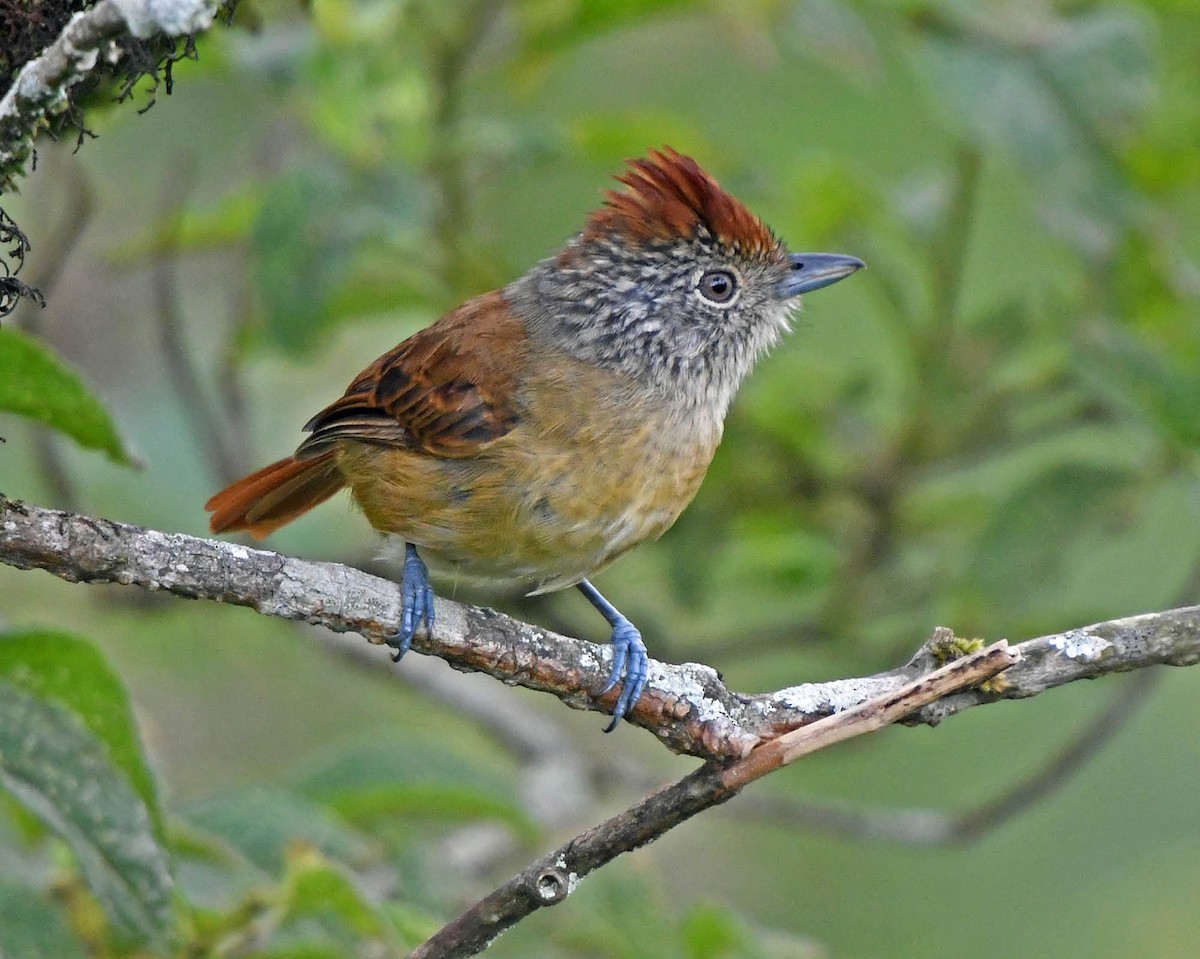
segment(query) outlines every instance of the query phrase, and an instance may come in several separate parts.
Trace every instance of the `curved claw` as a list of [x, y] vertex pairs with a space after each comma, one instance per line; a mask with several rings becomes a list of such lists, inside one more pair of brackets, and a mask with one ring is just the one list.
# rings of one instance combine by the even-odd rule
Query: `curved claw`
[[612, 690], [624, 674], [624, 687], [615, 704], [611, 723], [605, 728], [605, 732], [612, 732], [622, 719], [626, 717], [636, 705], [647, 683], [649, 658], [640, 633], [586, 578], [576, 584], [578, 589], [605, 618], [612, 628], [611, 643], [614, 651], [612, 665], [607, 683], [601, 691], [601, 695]]
[[613, 718], [604, 731], [611, 732], [634, 707], [639, 699], [647, 682], [649, 660], [647, 651], [639, 631], [627, 619], [614, 626], [611, 641], [614, 651], [613, 662], [608, 681], [601, 693], [605, 693], [614, 688], [623, 675], [625, 682], [621, 693], [614, 707]]
[[393, 661], [398, 662], [410, 648], [417, 629], [424, 623], [428, 632], [432, 633], [435, 620], [434, 593], [428, 578], [428, 568], [418, 554], [415, 546], [407, 543], [402, 586], [402, 610], [400, 631], [387, 639], [387, 643], [394, 647]]

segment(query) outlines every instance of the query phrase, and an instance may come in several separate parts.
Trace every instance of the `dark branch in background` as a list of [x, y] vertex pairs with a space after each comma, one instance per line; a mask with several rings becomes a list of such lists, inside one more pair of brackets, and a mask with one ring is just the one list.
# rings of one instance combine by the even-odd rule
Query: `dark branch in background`
[[161, 201], [160, 221], [152, 264], [152, 291], [164, 359], [170, 375], [169, 381], [204, 448], [205, 460], [213, 465], [218, 485], [223, 486], [233, 482], [245, 471], [229, 439], [233, 432], [224, 421], [223, 412], [208, 398], [185, 341], [178, 280], [179, 234], [186, 199], [193, 176], [192, 163], [181, 161], [171, 165]]
[[461, 12], [453, 30], [440, 37], [431, 26], [430, 73], [433, 93], [432, 140], [428, 170], [437, 188], [437, 204], [433, 232], [440, 251], [442, 280], [449, 292], [463, 288], [465, 276], [462, 238], [467, 235], [468, 193], [464, 145], [462, 140], [463, 90], [467, 70], [478, 47], [501, 6], [503, 0], [475, 0]]
[[[251, 607], [264, 614], [320, 624], [339, 632], [357, 632], [377, 644], [396, 630], [401, 596], [398, 585], [345, 566], [300, 560], [236, 544], [162, 532], [0, 499], [0, 561], [21, 568], [41, 568], [70, 581], [125, 584]], [[711, 667], [698, 664], [669, 665], [652, 661], [649, 686], [632, 718], [675, 751], [713, 759], [740, 759], [759, 743], [892, 690], [927, 671], [933, 655], [923, 650], [909, 664], [874, 676], [800, 685], [751, 697], [728, 690]], [[508, 683], [548, 692], [574, 708], [608, 711], [617, 691], [598, 697], [609, 668], [610, 647], [561, 636], [491, 611], [439, 599], [435, 635], [419, 637], [414, 647], [462, 670], [482, 672]], [[1004, 698], [1023, 698], [1068, 682], [1155, 664], [1191, 665], [1200, 660], [1200, 606], [1116, 620], [1020, 643], [1022, 662], [1007, 672], [1002, 687], [956, 694], [908, 718], [910, 722], [934, 723], [963, 709]]]
[[230, 291], [230, 310], [233, 320], [231, 332], [223, 346], [216, 372], [216, 388], [218, 407], [213, 413], [223, 424], [227, 454], [234, 467], [234, 479], [245, 472], [249, 458], [248, 441], [249, 431], [246, 426], [246, 410], [241, 348], [245, 332], [254, 320], [254, 309], [248, 287], [246, 271], [238, 270]]
[[586, 875], [626, 852], [640, 848], [700, 812], [731, 799], [752, 782], [815, 751], [897, 722], [950, 693], [984, 681], [1020, 661], [1017, 653], [1002, 642], [849, 709], [787, 733], [759, 747], [743, 759], [723, 765], [710, 761], [679, 781], [656, 792], [633, 807], [584, 832], [537, 861], [452, 921], [411, 954], [410, 959], [458, 959], [480, 953], [494, 938], [536, 910], [563, 901]]
[[797, 802], [776, 797], [744, 796], [736, 803], [737, 815], [845, 836], [860, 840], [880, 840], [919, 846], [972, 842], [1005, 824], [1064, 786], [1124, 728], [1156, 687], [1163, 673], [1143, 670], [1132, 674], [1110, 704], [1063, 748], [1035, 772], [984, 801], [959, 813], [932, 809], [855, 808], [816, 802]]

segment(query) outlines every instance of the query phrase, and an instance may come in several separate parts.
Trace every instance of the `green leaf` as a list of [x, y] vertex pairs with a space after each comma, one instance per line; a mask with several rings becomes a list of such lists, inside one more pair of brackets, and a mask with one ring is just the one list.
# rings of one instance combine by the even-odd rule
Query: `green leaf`
[[286, 848], [297, 839], [308, 842], [330, 858], [342, 861], [360, 862], [371, 858], [372, 846], [365, 837], [326, 809], [286, 790], [261, 788], [253, 788], [226, 793], [206, 800], [188, 809], [186, 815], [188, 821], [228, 841], [262, 869], [277, 873], [283, 866]]
[[121, 441], [111, 418], [100, 404], [85, 388], [78, 376], [35, 339], [17, 331], [0, 328], [0, 411], [6, 410], [45, 424], [71, 437], [82, 446], [102, 451], [112, 460], [123, 465], [132, 465], [133, 461]]
[[298, 167], [279, 178], [271, 187], [252, 231], [252, 248], [257, 258], [256, 276], [265, 316], [265, 331], [268, 343], [293, 355], [301, 355], [314, 347], [326, 323], [328, 302], [345, 271], [350, 253], [347, 238], [341, 235], [342, 217], [349, 199], [344, 176], [328, 167], [315, 164]]
[[948, 108], [948, 116], [974, 141], [1005, 151], [1039, 188], [1049, 221], [1087, 251], [1107, 250], [1114, 241], [1112, 220], [1121, 219], [1130, 192], [1118, 160], [1118, 147], [1152, 100], [1154, 85], [1152, 34], [1145, 16], [1128, 9], [1095, 9], [1060, 18], [1045, 10], [1031, 12], [1019, 4], [997, 7], [995, 17], [976, 13], [947, 16], [942, 7], [922, 11], [924, 34], [916, 61], [935, 99]]
[[35, 890], [18, 884], [5, 881], [0, 883], [0, 956], [16, 959], [83, 959], [86, 954], [82, 945], [71, 929], [62, 911]]
[[502, 821], [530, 840], [536, 837], [537, 831], [520, 804], [510, 781], [493, 773], [468, 756], [446, 750], [442, 745], [412, 739], [396, 742], [369, 742], [341, 749], [327, 761], [320, 763], [296, 781], [297, 790], [357, 823], [367, 824], [385, 817], [403, 816], [409, 819], [451, 821], [487, 818]]
[[1061, 579], [1068, 570], [1067, 554], [1070, 543], [1113, 511], [1114, 497], [1122, 487], [1120, 474], [1092, 466], [1076, 465], [1052, 470], [1018, 491], [998, 509], [990, 526], [981, 537], [970, 580], [995, 602], [1038, 608], [1037, 600], [1043, 600], [1061, 588]]
[[1154, 348], [1132, 334], [1115, 326], [1094, 330], [1086, 345], [1080, 369], [1096, 391], [1118, 405], [1130, 417], [1146, 421], [1162, 436], [1188, 449], [1200, 449], [1200, 425], [1196, 413], [1200, 406], [1200, 380], [1194, 362], [1190, 364], [1168, 348]]
[[864, 85], [878, 80], [882, 72], [880, 50], [864, 18], [852, 6], [839, 0], [796, 0], [791, 6], [782, 26], [781, 37], [784, 47], [812, 59], [831, 71]]
[[238, 186], [211, 206], [199, 208], [188, 207], [140, 236], [112, 248], [108, 253], [108, 261], [120, 265], [140, 265], [147, 256], [227, 249], [247, 239], [263, 208], [265, 189], [261, 183], [251, 182]]
[[682, 936], [688, 959], [730, 959], [735, 956], [747, 955], [746, 946], [751, 940], [742, 922], [726, 908], [709, 903], [692, 907], [682, 924]]
[[51, 701], [69, 710], [107, 747], [111, 760], [126, 776], [150, 814], [157, 839], [162, 843], [164, 835], [155, 781], [146, 762], [143, 748], [127, 693], [98, 650], [88, 642], [68, 634], [49, 630], [31, 630], [0, 635], [0, 676], [39, 699]]
[[165, 851], [155, 837], [151, 815], [124, 773], [114, 765], [108, 748], [75, 713], [53, 701], [35, 696], [6, 679], [0, 679], [0, 785], [56, 832], [71, 849], [90, 888], [115, 926], [138, 941], [165, 942], [173, 923], [172, 884]]
[[289, 859], [288, 882], [285, 921], [295, 922], [314, 921], [335, 938], [347, 944], [355, 943], [358, 952], [374, 952], [362, 943], [363, 938], [382, 940], [396, 947], [398, 941], [397, 931], [381, 904], [373, 901], [367, 892], [348, 871], [323, 859], [314, 849], [299, 849]]
[[262, 889], [265, 875], [237, 849], [225, 840], [194, 827], [176, 816], [170, 823], [169, 844], [173, 857], [173, 869], [176, 885], [189, 907], [189, 918], [198, 936], [214, 941], [245, 919], [244, 910], [253, 911], [254, 905], [264, 893]]
[[532, 58], [557, 54], [574, 44], [593, 39], [604, 32], [630, 26], [670, 12], [685, 5], [683, 0], [609, 0], [603, 3], [563, 3], [559, 0], [541, 0], [541, 2], [521, 4], [515, 8], [518, 17], [524, 57]]

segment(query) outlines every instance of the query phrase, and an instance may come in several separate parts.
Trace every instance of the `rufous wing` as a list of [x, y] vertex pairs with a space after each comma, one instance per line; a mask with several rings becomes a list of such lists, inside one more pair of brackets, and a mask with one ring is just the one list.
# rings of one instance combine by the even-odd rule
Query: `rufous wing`
[[528, 355], [525, 325], [514, 316], [502, 293], [494, 292], [473, 299], [380, 357], [354, 380], [343, 396], [312, 418], [304, 428], [313, 434], [296, 450], [297, 459], [319, 456], [344, 440], [416, 450], [444, 458], [467, 458], [513, 429], [519, 419], [517, 388]]

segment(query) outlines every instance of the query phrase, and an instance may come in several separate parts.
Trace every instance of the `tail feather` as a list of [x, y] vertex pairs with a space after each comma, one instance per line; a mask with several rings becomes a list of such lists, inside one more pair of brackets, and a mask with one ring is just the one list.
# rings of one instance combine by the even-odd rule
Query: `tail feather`
[[334, 450], [320, 456], [302, 460], [290, 457], [276, 462], [240, 479], [208, 500], [204, 508], [211, 512], [210, 527], [214, 533], [247, 529], [255, 538], [262, 538], [328, 499], [344, 486], [345, 480], [336, 463]]

